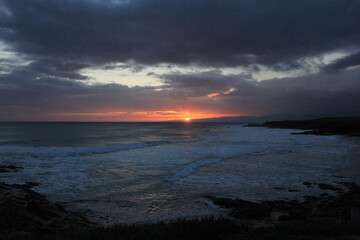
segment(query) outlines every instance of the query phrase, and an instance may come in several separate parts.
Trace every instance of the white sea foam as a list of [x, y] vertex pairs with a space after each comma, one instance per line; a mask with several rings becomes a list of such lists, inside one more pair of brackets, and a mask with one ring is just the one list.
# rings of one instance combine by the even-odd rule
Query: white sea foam
[[3, 156], [8, 156], [13, 154], [16, 155], [25, 155], [36, 158], [45, 158], [64, 157], [85, 156], [95, 154], [103, 154], [138, 149], [159, 145], [166, 142], [155, 142], [151, 143], [139, 142], [138, 143], [117, 145], [113, 146], [89, 147], [38, 147], [16, 146], [0, 146], [0, 154]]
[[216, 146], [198, 147], [193, 147], [187, 148], [187, 151], [191, 151], [195, 153], [199, 153], [199, 158], [192, 161], [179, 169], [176, 169], [174, 175], [168, 180], [175, 182], [183, 179], [188, 176], [192, 175], [199, 167], [201, 167], [214, 164], [226, 159], [234, 157], [263, 151], [267, 149], [267, 147], [262, 145], [248, 144], [244, 144], [246, 143], [240, 145], [230, 144]]
[[[331, 182], [339, 169], [347, 164], [347, 154], [351, 146], [347, 140], [334, 136], [291, 135], [292, 130], [257, 128], [245, 128], [238, 126], [229, 126], [213, 128], [205, 127], [201, 136], [171, 142], [139, 143], [110, 146], [86, 147], [44, 147], [0, 146], [0, 164], [12, 164], [25, 168], [17, 173], [1, 173], [0, 181], [23, 183], [27, 181], [39, 182], [41, 186], [35, 187], [36, 191], [46, 194], [50, 200], [59, 201], [69, 207], [76, 207], [82, 209], [90, 209], [96, 216], [109, 216], [108, 222], [133, 222], [160, 219], [165, 216], [178, 217], [189, 215], [199, 215], [211, 212], [210, 206], [205, 204], [201, 197], [209, 193], [220, 196], [240, 197], [246, 199], [262, 199], [267, 196], [278, 197], [292, 197], [312, 191], [318, 191], [315, 187], [307, 188], [302, 185], [302, 181], [323, 182]], [[299, 193], [275, 190], [272, 187], [279, 187], [301, 189]]]

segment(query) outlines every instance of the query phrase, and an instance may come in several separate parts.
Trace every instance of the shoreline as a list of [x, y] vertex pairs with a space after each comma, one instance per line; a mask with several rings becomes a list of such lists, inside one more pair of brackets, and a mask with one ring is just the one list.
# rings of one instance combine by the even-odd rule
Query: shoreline
[[[50, 202], [43, 196], [30, 189], [38, 183], [29, 182], [23, 185], [0, 183], [0, 187], [2, 195], [0, 205], [1, 212], [0, 219], [0, 238], [9, 239], [38, 239], [39, 234], [46, 239], [113, 239], [113, 232], [121, 232], [123, 239], [170, 239], [179, 239], [196, 237], [196, 239], [256, 239], [261, 236], [273, 235], [296, 236], [288, 232], [286, 228], [295, 228], [305, 232], [306, 239], [325, 239], [335, 233], [335, 239], [343, 239], [347, 236], [360, 236], [360, 222], [359, 218], [360, 200], [360, 177], [354, 173], [354, 167], [360, 171], [360, 139], [355, 134], [346, 134], [335, 134], [351, 137], [350, 141], [354, 141], [358, 146], [349, 153], [350, 166], [344, 168], [336, 186], [332, 183], [320, 183], [302, 182], [305, 187], [318, 185], [319, 189], [330, 191], [335, 194], [322, 193], [318, 195], [304, 196], [304, 202], [292, 199], [282, 200], [270, 200], [255, 202], [238, 199], [223, 198], [208, 196], [204, 196], [213, 202], [216, 206], [227, 209], [227, 216], [183, 219], [174, 219], [165, 222], [115, 225], [106, 227], [96, 224], [83, 214], [67, 211], [59, 204]], [[0, 167], [0, 172], [16, 172], [23, 168], [10, 165]], [[310, 130], [300, 134], [334, 135], [327, 131]], [[349, 178], [355, 180], [351, 182], [342, 182], [342, 176]], [[215, 231], [209, 236], [205, 232], [214, 227]], [[275, 128], [288, 128], [268, 126], [265, 124], [256, 126]], [[311, 225], [317, 226], [317, 230], [307, 228]], [[200, 232], [194, 233], [194, 228], [199, 228]], [[349, 176], [349, 167], [353, 175]], [[160, 234], [164, 238], [156, 238]], [[139, 232], [135, 234], [134, 229]], [[14, 224], [11, 228], [9, 224]], [[329, 230], [330, 225], [333, 229]]]
[[[66, 211], [61, 205], [49, 202], [45, 197], [33, 191], [30, 185], [6, 184], [0, 182], [1, 201], [0, 208], [2, 213], [0, 217], [0, 239], [40, 239], [39, 235], [43, 239], [114, 239], [114, 234], [122, 239], [255, 239], [270, 235], [291, 237], [295, 236], [288, 228], [296, 228], [307, 239], [325, 239], [330, 236], [334, 239], [347, 239], [343, 236], [360, 236], [360, 186], [354, 183], [343, 182], [339, 181], [337, 186], [324, 183], [317, 184], [319, 188], [333, 191], [336, 195], [323, 193], [317, 196], [306, 196], [304, 201], [291, 200], [277, 200], [253, 202], [239, 199], [220, 198], [208, 196], [206, 197], [218, 206], [228, 210], [227, 216], [186, 219], [176, 219], [164, 222], [136, 224], [124, 224], [105, 227], [94, 223], [82, 214]], [[315, 183], [303, 182], [304, 185], [310, 185]], [[345, 190], [338, 187], [345, 186]]]

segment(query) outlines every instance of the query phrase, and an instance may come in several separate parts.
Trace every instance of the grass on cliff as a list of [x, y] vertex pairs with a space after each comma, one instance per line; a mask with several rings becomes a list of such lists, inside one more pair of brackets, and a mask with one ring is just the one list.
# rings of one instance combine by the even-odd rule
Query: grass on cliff
[[216, 218], [210, 217], [208, 218], [190, 220], [177, 220], [166, 223], [162, 222], [152, 224], [132, 225], [121, 225], [105, 228], [97, 228], [86, 230], [71, 231], [54, 233], [46, 233], [44, 232], [28, 234], [15, 234], [11, 236], [6, 236], [6, 240], [46, 240], [50, 239], [63, 240], [121, 240], [131, 239], [132, 240], [164, 240], [173, 239], [177, 240], [206, 239], [228, 239], [228, 236], [240, 233], [241, 227], [237, 225], [235, 221], [224, 218]]
[[360, 226], [355, 226], [348, 223], [341, 223], [331, 222], [324, 220], [320, 220], [318, 221], [293, 221], [281, 223], [275, 225], [271, 227], [253, 228], [243, 234], [240, 239], [245, 240], [287, 240], [291, 239], [296, 240], [335, 240], [346, 239], [348, 240], [350, 236], [357, 236], [353, 239], [360, 239]]
[[[237, 239], [246, 240], [287, 240], [292, 239], [311, 240], [356, 239], [360, 239], [360, 227], [345, 223], [330, 222], [325, 220], [317, 221], [291, 221], [277, 224], [270, 227], [263, 227], [253, 228], [237, 224], [236, 221], [224, 218], [215, 218], [212, 217], [208, 218], [189, 220], [178, 220], [167, 223], [161, 222], [152, 224], [132, 225], [121, 225], [105, 228], [97, 228], [85, 230], [70, 231], [54, 233], [38, 232], [40, 233], [23, 234], [19, 233], [4, 237], [0, 239], [9, 240], [108, 240], [194, 240], [200, 240], [223, 239], [233, 240]], [[348, 238], [353, 235], [355, 238]]]

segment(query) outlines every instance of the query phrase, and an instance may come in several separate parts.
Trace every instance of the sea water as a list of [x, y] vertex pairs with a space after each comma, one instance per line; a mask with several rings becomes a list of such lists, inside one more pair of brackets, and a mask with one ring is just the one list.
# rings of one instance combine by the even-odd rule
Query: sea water
[[213, 205], [206, 196], [240, 198], [253, 201], [271, 199], [300, 198], [305, 195], [319, 193], [319, 188], [314, 184], [306, 187], [302, 182], [321, 183], [333, 183], [339, 180], [338, 172], [349, 165], [349, 151], [356, 146], [344, 137], [334, 136], [296, 135], [290, 134], [298, 130], [274, 129], [255, 127], [244, 127], [240, 124], [220, 123], [0, 123], [0, 165], [13, 165], [24, 168], [17, 172], [0, 173], [0, 182], [17, 183], [36, 182], [40, 184], [33, 189], [46, 196], [49, 200], [60, 203], [68, 209], [87, 212], [98, 221], [105, 224], [147, 222], [187, 217], [223, 214], [224, 210]]

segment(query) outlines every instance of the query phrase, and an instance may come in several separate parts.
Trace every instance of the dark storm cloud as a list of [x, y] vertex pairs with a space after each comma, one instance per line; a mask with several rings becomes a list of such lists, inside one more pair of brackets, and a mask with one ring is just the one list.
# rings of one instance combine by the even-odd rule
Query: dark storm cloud
[[52, 77], [64, 78], [68, 79], [79, 80], [87, 80], [88, 78], [87, 76], [83, 76], [75, 71], [78, 70], [84, 66], [85, 65], [79, 64], [74, 64], [66, 62], [64, 64], [60, 64], [56, 62], [52, 61], [35, 61], [30, 63], [24, 68], [30, 71], [38, 72], [36, 73], [40, 76], [39, 77], [42, 75], [46, 75]]
[[[28, 70], [19, 70], [5, 76], [0, 76], [0, 102], [5, 104], [0, 104], [0, 120], [51, 120], [51, 114], [65, 112], [83, 112], [96, 110], [101, 111], [108, 108], [121, 107], [129, 109], [135, 109], [139, 106], [148, 107], [146, 103], [146, 93], [152, 88], [129, 88], [125, 86], [115, 84], [99, 85], [87, 85], [80, 81], [74, 81], [70, 79], [55, 77], [50, 77], [47, 75], [39, 75], [36, 71]], [[156, 96], [152, 101], [156, 104]]]
[[[117, 84], [89, 85], [86, 80], [90, 79], [79, 71], [84, 68], [107, 69], [118, 68], [138, 72], [148, 67], [163, 63], [169, 66], [191, 65], [196, 66], [242, 66], [250, 72], [261, 72], [260, 63], [276, 71], [307, 70], [309, 74], [317, 64], [311, 61], [321, 61], [321, 55], [327, 52], [344, 49], [356, 49], [360, 47], [360, 2], [356, 0], [226, 0], [151, 0], [108, 1], [92, 0], [1, 0], [0, 5], [0, 44], [4, 43], [16, 54], [11, 58], [0, 59], [0, 120], [56, 120], [56, 113], [112, 111], [118, 109], [122, 111], [155, 111], [166, 115], [168, 110], [191, 109], [225, 114], [254, 115], [331, 112], [348, 111], [359, 112], [360, 99], [359, 69], [343, 70], [359, 64], [359, 52], [326, 66], [320, 65], [321, 69], [331, 69], [335, 71], [322, 71], [316, 74], [296, 78], [274, 79], [261, 82], [254, 80], [250, 74], [226, 75], [219, 70], [192, 74], [174, 73], [160, 76], [153, 68], [148, 74], [161, 78], [166, 85], [162, 91], [154, 87], [129, 87]], [[207, 97], [213, 93], [220, 93], [215, 97]]]
[[134, 60], [143, 64], [172, 63], [180, 64], [192, 62], [214, 65], [250, 65], [256, 63], [271, 65], [295, 60], [301, 57], [312, 56], [323, 52], [360, 44], [360, 5], [358, 0], [299, 0], [295, 1], [281, 0], [231, 0], [227, 1], [213, 0], [183, 0], [179, 1], [157, 0], [148, 1], [142, 0], [131, 0], [124, 4], [115, 4], [111, 1], [70, 0], [62, 1], [50, 0], [46, 1], [38, 0], [3, 0], [9, 14], [0, 17], [0, 37], [8, 41], [18, 51], [26, 53], [50, 56], [61, 61], [71, 60], [83, 62], [98, 63]]
[[215, 72], [192, 75], [172, 76], [166, 76], [169, 78], [168, 83], [174, 82], [177, 86], [177, 91], [185, 94], [191, 92], [196, 96], [209, 94], [215, 92], [221, 93], [232, 88], [236, 90], [227, 94], [220, 94], [217, 100], [211, 98], [199, 100], [199, 102], [206, 102], [220, 112], [226, 113], [235, 112], [240, 115], [274, 115], [279, 114], [292, 115], [315, 115], [319, 113], [335, 114], [350, 113], [360, 114], [360, 98], [358, 97], [360, 92], [360, 80], [359, 82], [360, 69], [356, 69], [351, 71], [340, 71], [336, 73], [321, 73], [309, 76], [305, 76], [294, 78], [274, 79], [260, 82], [253, 80], [246, 76], [240, 75], [223, 76], [220, 72]]
[[221, 71], [217, 70], [206, 72], [196, 74], [169, 74], [161, 76], [164, 80], [163, 82], [170, 87], [177, 89], [177, 91], [187, 93], [187, 95], [196, 96], [204, 96], [216, 92], [225, 92], [232, 88], [241, 84], [244, 86], [251, 84], [255, 82], [250, 74], [242, 74], [230, 75], [224, 76]]
[[[170, 114], [162, 111], [174, 111], [185, 110], [215, 112], [219, 114], [248, 115], [274, 115], [278, 114], [297, 115], [325, 113], [359, 113], [360, 100], [359, 96], [360, 86], [358, 79], [360, 69], [354, 69], [335, 73], [320, 73], [315, 75], [293, 78], [275, 79], [259, 82], [252, 79], [245, 75], [224, 75], [220, 72], [207, 72], [198, 74], [172, 75], [163, 76], [167, 84], [166, 88], [161, 92], [152, 87], [138, 87], [130, 88], [116, 84], [98, 85], [86, 85], [82, 82], [53, 78], [38, 78], [35, 72], [14, 72], [9, 76], [0, 78], [0, 102], [8, 103], [0, 106], [0, 120], [51, 120], [58, 119], [53, 114], [62, 113], [105, 112], [114, 110], [131, 112], [138, 111], [159, 111], [159, 115]], [[212, 98], [207, 95], [216, 92], [220, 93], [219, 98]], [[233, 92], [227, 92], [233, 87]]]

